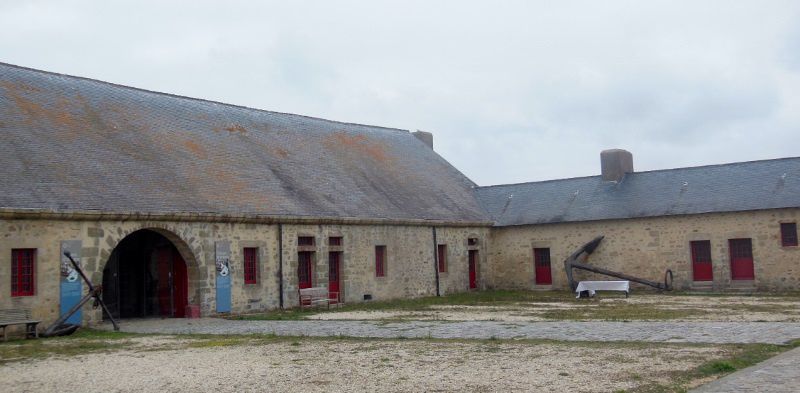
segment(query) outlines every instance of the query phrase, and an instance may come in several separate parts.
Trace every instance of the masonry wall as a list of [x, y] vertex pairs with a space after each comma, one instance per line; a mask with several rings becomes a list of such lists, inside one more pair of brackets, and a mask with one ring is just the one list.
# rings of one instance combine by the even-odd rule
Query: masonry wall
[[[549, 247], [551, 254], [553, 288], [564, 289], [568, 287], [563, 262], [571, 253], [596, 236], [605, 235], [605, 239], [587, 261], [593, 265], [661, 282], [666, 269], [672, 269], [675, 275], [675, 288], [689, 289], [707, 285], [693, 282], [690, 247], [690, 240], [710, 240], [713, 266], [713, 282], [710, 289], [722, 290], [737, 286], [751, 286], [759, 290], [800, 290], [800, 249], [796, 247], [781, 247], [779, 223], [800, 221], [800, 209], [778, 209], [772, 210], [619, 220], [495, 228], [491, 231], [490, 276], [488, 286], [494, 288], [536, 288], [533, 258], [533, 247]], [[731, 280], [728, 239], [752, 237], [755, 277], [754, 282], [736, 282]], [[576, 279], [610, 279], [585, 272], [576, 274]]]
[[[147, 221], [0, 220], [0, 308], [31, 308], [35, 317], [48, 323], [59, 317], [60, 281], [60, 242], [66, 240], [81, 240], [81, 265], [94, 283], [102, 283], [103, 269], [112, 252], [122, 239], [140, 229], [150, 229], [162, 234], [174, 244], [186, 262], [188, 274], [188, 303], [200, 305], [202, 315], [213, 315], [216, 309], [215, 242], [230, 241], [232, 313], [242, 313], [277, 309], [280, 301], [279, 238], [282, 238], [284, 299], [286, 308], [298, 306], [297, 236], [311, 236], [315, 237], [314, 286], [328, 286], [328, 237], [335, 236], [343, 237], [341, 276], [343, 299], [349, 303], [363, 301], [366, 293], [376, 300], [434, 295], [436, 290], [433, 232], [430, 226], [359, 225], [296, 225]], [[468, 290], [467, 255], [467, 237], [477, 237], [480, 256], [478, 270], [479, 289], [486, 285], [483, 271], [487, 271], [488, 228], [443, 228], [436, 228], [441, 243], [447, 242], [450, 253], [448, 260], [449, 271], [440, 277], [441, 293], [448, 293]], [[10, 297], [11, 253], [14, 248], [36, 248], [35, 296]], [[258, 283], [244, 284], [243, 251], [244, 247], [258, 247]], [[375, 245], [385, 245], [387, 249], [387, 272], [385, 277], [375, 277]], [[88, 305], [83, 308], [84, 323], [94, 323], [103, 317]]]

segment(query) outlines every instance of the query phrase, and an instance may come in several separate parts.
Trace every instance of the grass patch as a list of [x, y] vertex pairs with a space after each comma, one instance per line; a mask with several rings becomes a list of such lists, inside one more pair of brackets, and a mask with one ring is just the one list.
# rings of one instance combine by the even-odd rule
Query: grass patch
[[125, 348], [128, 339], [145, 335], [82, 328], [70, 336], [47, 338], [28, 340], [21, 339], [0, 343], [0, 364], [18, 360], [37, 359], [52, 356], [72, 356], [98, 352], [112, 351]]
[[757, 344], [750, 344], [728, 345], [728, 355], [721, 359], [710, 360], [689, 371], [671, 373], [670, 378], [671, 382], [667, 384], [653, 383], [646, 383], [631, 391], [638, 393], [669, 393], [686, 392], [689, 386], [692, 386], [694, 381], [711, 379], [715, 379], [731, 373], [757, 364], [788, 350], [800, 346], [800, 339], [787, 345]]

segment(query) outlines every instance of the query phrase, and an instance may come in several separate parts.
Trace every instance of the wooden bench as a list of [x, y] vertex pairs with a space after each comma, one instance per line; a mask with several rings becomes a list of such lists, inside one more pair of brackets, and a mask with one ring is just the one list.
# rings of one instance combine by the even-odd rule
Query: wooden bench
[[40, 321], [32, 319], [30, 310], [26, 309], [0, 309], [0, 328], [2, 328], [4, 341], [7, 341], [7, 327], [14, 325], [26, 325], [25, 330], [25, 338], [33, 337], [34, 338], [38, 338], [37, 326], [40, 322]]
[[311, 288], [299, 289], [300, 301], [300, 305], [301, 309], [307, 307], [312, 307], [324, 305], [329, 309], [331, 304], [335, 305], [339, 304], [339, 292], [329, 292], [327, 287], [313, 287]]

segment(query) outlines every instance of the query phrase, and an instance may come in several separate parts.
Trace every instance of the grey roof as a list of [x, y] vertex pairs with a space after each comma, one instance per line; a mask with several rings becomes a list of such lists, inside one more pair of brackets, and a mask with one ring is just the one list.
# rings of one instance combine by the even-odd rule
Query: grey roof
[[597, 176], [476, 188], [476, 194], [480, 202], [489, 213], [497, 226], [505, 226], [598, 220], [724, 212], [800, 207], [800, 157], [685, 168], [629, 173], [619, 182], [604, 181]]
[[51, 73], [0, 63], [0, 208], [56, 211], [79, 211], [161, 213], [203, 213], [243, 216], [329, 217], [401, 220], [429, 220], [455, 222], [488, 222], [488, 218], [474, 198], [473, 183], [408, 131], [325, 120], [311, 117], [260, 110], [142, 90], [89, 79]]

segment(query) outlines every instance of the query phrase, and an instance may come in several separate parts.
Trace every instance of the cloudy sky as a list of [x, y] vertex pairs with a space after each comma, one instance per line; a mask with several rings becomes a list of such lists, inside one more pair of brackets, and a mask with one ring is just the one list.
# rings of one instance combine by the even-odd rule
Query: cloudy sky
[[632, 150], [637, 171], [800, 155], [800, 5], [799, 1], [314, 1], [26, 1], [0, 0], [0, 61], [155, 90], [259, 108], [353, 122], [434, 132], [436, 150], [480, 185], [519, 182], [599, 174], [599, 151], [610, 147]]

